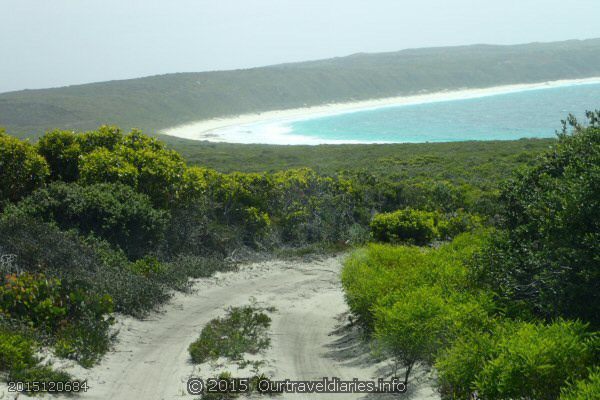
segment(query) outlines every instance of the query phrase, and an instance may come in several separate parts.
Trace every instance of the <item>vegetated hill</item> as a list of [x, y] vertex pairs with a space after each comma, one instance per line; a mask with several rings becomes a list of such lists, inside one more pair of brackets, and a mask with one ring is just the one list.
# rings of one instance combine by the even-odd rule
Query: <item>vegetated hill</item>
[[193, 73], [181, 73], [39, 90], [27, 90], [0, 94], [0, 124], [14, 134], [39, 136], [45, 129], [58, 128], [79, 130], [92, 129], [106, 123], [119, 125], [124, 128], [138, 127], [150, 132], [178, 124], [215, 117], [336, 102], [360, 100], [468, 87], [486, 87], [505, 84], [600, 76], [600, 38], [581, 41], [572, 41], [505, 46], [484, 45], [406, 50], [392, 53], [370, 54], [358, 54], [346, 57], [241, 70]]

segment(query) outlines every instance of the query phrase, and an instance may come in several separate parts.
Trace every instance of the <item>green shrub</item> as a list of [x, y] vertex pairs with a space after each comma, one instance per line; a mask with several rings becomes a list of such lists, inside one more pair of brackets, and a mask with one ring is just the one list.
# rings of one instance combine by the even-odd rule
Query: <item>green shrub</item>
[[132, 271], [143, 276], [148, 277], [152, 275], [156, 275], [160, 274], [165, 271], [165, 266], [158, 261], [155, 257], [150, 256], [146, 256], [131, 263], [130, 267]]
[[472, 231], [482, 227], [482, 222], [481, 218], [475, 215], [467, 213], [461, 210], [458, 210], [445, 216], [440, 220], [439, 227], [439, 234], [442, 239], [450, 239], [464, 232]]
[[575, 126], [573, 134], [568, 134], [566, 126], [557, 143], [533, 167], [520, 171], [504, 186], [500, 198], [502, 206], [501, 227], [505, 232], [497, 237], [482, 253], [478, 261], [474, 265], [474, 280], [498, 293], [498, 298], [502, 305], [520, 315], [534, 314], [547, 320], [558, 317], [579, 318], [590, 322], [595, 326], [600, 326], [600, 292], [597, 287], [600, 276], [600, 212], [600, 126], [590, 113], [590, 127], [582, 127], [571, 118], [571, 123]]
[[49, 366], [38, 365], [39, 361], [35, 354], [38, 347], [36, 342], [18, 333], [8, 331], [4, 328], [0, 328], [0, 371], [6, 372], [6, 378], [11, 381], [28, 382], [62, 382], [73, 381], [73, 378], [66, 372], [54, 370]]
[[169, 262], [169, 270], [173, 271], [177, 271], [186, 277], [197, 278], [210, 277], [216, 272], [234, 271], [236, 268], [235, 264], [231, 262], [218, 257], [205, 257], [182, 254]]
[[455, 294], [449, 297], [445, 296], [442, 288], [435, 286], [430, 287], [424, 286], [417, 288], [408, 288], [384, 299], [374, 310], [375, 318], [375, 336], [394, 359], [406, 366], [405, 377], [406, 383], [413, 367], [418, 362], [430, 365], [434, 363], [436, 356], [465, 330], [484, 326], [488, 318], [489, 306], [484, 298], [479, 299], [471, 296]]
[[345, 297], [351, 311], [357, 318], [362, 327], [369, 331], [373, 330], [373, 308], [383, 296], [400, 289], [409, 280], [412, 270], [422, 264], [426, 256], [426, 251], [415, 247], [395, 247], [387, 245], [372, 244], [365, 248], [354, 251], [349, 258], [345, 260], [342, 272], [341, 279], [345, 292]]
[[41, 273], [61, 280], [63, 286], [69, 288], [81, 288], [95, 294], [107, 294], [113, 299], [115, 311], [131, 315], [140, 315], [169, 298], [168, 286], [135, 273], [129, 267], [129, 262], [123, 251], [113, 248], [105, 241], [90, 236], [84, 240], [73, 232], [64, 232], [53, 226], [29, 218], [5, 215], [0, 217], [0, 247], [6, 253], [16, 255], [16, 269], [33, 273]]
[[475, 380], [486, 364], [495, 354], [498, 340], [513, 333], [515, 329], [515, 324], [505, 321], [490, 322], [490, 326], [484, 330], [474, 327], [463, 330], [450, 346], [442, 350], [435, 359], [435, 367], [438, 374], [437, 386], [443, 398], [452, 399], [466, 399], [471, 398], [473, 393], [477, 390], [475, 386]]
[[404, 242], [420, 245], [429, 243], [439, 235], [437, 226], [439, 218], [438, 213], [410, 209], [406, 209], [388, 213], [382, 213], [374, 216], [371, 222], [370, 226], [373, 237], [377, 241], [397, 243]]
[[521, 323], [514, 333], [501, 337], [493, 351], [494, 355], [484, 366], [475, 379], [475, 385], [481, 397], [489, 400], [513, 398], [556, 399], [559, 395], [562, 386], [569, 382], [581, 379], [587, 376], [587, 368], [593, 363], [598, 339], [586, 331], [586, 325], [580, 322], [558, 321], [548, 325], [533, 323]]
[[3, 203], [7, 201], [12, 202], [17, 201], [43, 185], [49, 174], [48, 164], [41, 156], [37, 154], [34, 147], [26, 141], [21, 141], [15, 138], [0, 132], [0, 210], [2, 209]]
[[199, 338], [189, 346], [189, 352], [193, 363], [202, 363], [208, 360], [224, 357], [234, 360], [240, 360], [244, 353], [254, 354], [270, 346], [270, 340], [267, 335], [266, 331], [270, 325], [271, 320], [268, 315], [251, 306], [229, 308], [225, 317], [212, 320], [203, 329]]
[[106, 318], [93, 318], [88, 316], [78, 320], [62, 328], [57, 334], [57, 338], [54, 344], [55, 354], [60, 357], [73, 359], [78, 361], [83, 367], [91, 367], [109, 350], [112, 337], [109, 334], [109, 327], [113, 320]]
[[101, 126], [97, 130], [83, 133], [78, 133], [71, 131], [66, 131], [56, 130], [48, 132], [41, 137], [36, 145], [38, 153], [44, 157], [50, 166], [50, 176], [52, 180], [58, 180], [66, 182], [73, 182], [79, 180], [80, 170], [80, 161], [83, 156], [97, 149], [103, 148], [112, 151], [121, 140], [123, 136], [119, 128], [106, 126]]
[[21, 370], [37, 364], [37, 360], [35, 354], [37, 347], [36, 343], [32, 340], [25, 337], [17, 333], [7, 331], [3, 328], [0, 328], [0, 370], [2, 371]]
[[16, 274], [8, 275], [3, 279], [0, 288], [0, 313], [6, 318], [12, 318], [23, 319], [35, 326], [55, 332], [59, 325], [65, 323], [69, 312], [60, 280], [53, 278], [48, 278], [42, 274], [35, 274], [25, 273], [17, 276]]
[[11, 371], [8, 377], [9, 380], [19, 382], [24, 382], [27, 389], [27, 383], [35, 390], [34, 382], [40, 383], [59, 382], [66, 383], [74, 381], [73, 377], [67, 372], [59, 370], [54, 370], [51, 366], [45, 365], [46, 366], [39, 365], [27, 368]]
[[465, 291], [471, 286], [465, 264], [487, 239], [488, 232], [483, 231], [462, 234], [454, 238], [452, 242], [444, 244], [437, 249], [430, 249], [407, 246], [399, 246], [372, 244], [363, 249], [356, 250], [345, 261], [341, 276], [347, 302], [351, 310], [361, 324], [367, 331], [371, 331], [373, 326], [373, 309], [384, 297], [399, 291], [411, 291], [423, 286], [438, 286], [443, 289], [445, 295], [458, 291]]
[[36, 146], [38, 153], [44, 157], [50, 168], [50, 178], [53, 180], [59, 180], [67, 182], [72, 182], [77, 180], [79, 176], [79, 160], [82, 154], [82, 150], [76, 133], [72, 131], [54, 130], [43, 135], [38, 141]]
[[577, 381], [573, 384], [566, 387], [561, 390], [560, 400], [596, 400], [600, 393], [600, 368], [597, 367], [591, 371], [587, 379]]
[[149, 196], [155, 206], [162, 207], [170, 206], [174, 201], [178, 199], [178, 195], [184, 187], [184, 174], [186, 167], [182, 157], [176, 152], [166, 149], [165, 145], [155, 139], [144, 135], [135, 130], [121, 138], [119, 143], [111, 149], [100, 147], [83, 156], [80, 161], [80, 177], [82, 182], [87, 184], [100, 183], [121, 183], [133, 187], [138, 191]]
[[108, 350], [109, 339], [108, 331], [112, 321], [110, 315], [114, 309], [110, 296], [91, 293], [79, 287], [65, 288], [57, 278], [48, 278], [41, 274], [31, 274], [26, 272], [18, 276], [13, 274], [4, 278], [4, 282], [0, 289], [0, 314], [6, 318], [21, 320], [33, 327], [54, 335], [59, 338], [56, 344], [57, 354], [77, 359], [81, 362], [90, 365]]
[[141, 257], [151, 249], [155, 249], [163, 237], [168, 216], [166, 212], [154, 209], [148, 197], [135, 191], [127, 186], [119, 184], [100, 184], [85, 186], [56, 182], [43, 189], [38, 190], [13, 207], [9, 208], [8, 212], [21, 215], [26, 215], [47, 222], [55, 223], [62, 229], [76, 229], [83, 235], [94, 234], [123, 249], [128, 256], [133, 259]]

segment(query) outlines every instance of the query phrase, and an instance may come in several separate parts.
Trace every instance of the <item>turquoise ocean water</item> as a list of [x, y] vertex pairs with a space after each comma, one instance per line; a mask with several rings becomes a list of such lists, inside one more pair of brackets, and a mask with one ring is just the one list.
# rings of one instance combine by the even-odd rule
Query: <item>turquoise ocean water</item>
[[553, 137], [556, 130], [561, 128], [560, 122], [571, 112], [583, 121], [584, 110], [600, 109], [600, 83], [528, 90], [519, 92], [469, 99], [441, 101], [423, 104], [403, 105], [355, 112], [292, 122], [286, 124], [288, 134], [328, 140], [368, 142], [440, 142], [474, 140], [503, 140], [538, 137]]

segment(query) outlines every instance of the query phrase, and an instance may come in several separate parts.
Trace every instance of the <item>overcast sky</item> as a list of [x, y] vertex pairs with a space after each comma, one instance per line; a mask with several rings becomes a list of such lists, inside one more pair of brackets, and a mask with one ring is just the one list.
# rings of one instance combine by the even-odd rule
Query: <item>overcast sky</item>
[[232, 69], [346, 55], [358, 52], [392, 51], [409, 48], [480, 43], [505, 44], [600, 37], [600, 0], [282, 0], [0, 0], [0, 92], [30, 88], [49, 87], [175, 72]]

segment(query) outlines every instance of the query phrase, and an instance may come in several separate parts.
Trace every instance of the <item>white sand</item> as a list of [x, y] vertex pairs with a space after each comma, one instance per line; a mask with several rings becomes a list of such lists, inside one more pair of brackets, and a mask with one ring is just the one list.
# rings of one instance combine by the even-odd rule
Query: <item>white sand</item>
[[161, 133], [172, 136], [195, 140], [203, 140], [217, 142], [247, 143], [284, 144], [319, 144], [354, 143], [347, 140], [326, 140], [318, 138], [290, 134], [286, 124], [296, 121], [328, 116], [382, 108], [464, 99], [476, 98], [539, 89], [600, 83], [600, 77], [591, 78], [551, 81], [541, 83], [508, 85], [486, 88], [458, 90], [407, 96], [385, 98], [353, 102], [328, 104], [320, 106], [270, 111], [266, 112], [203, 120], [165, 129]]
[[[178, 293], [160, 313], [154, 313], [144, 320], [119, 316], [117, 343], [98, 365], [90, 369], [84, 369], [69, 361], [61, 360], [55, 365], [66, 369], [76, 377], [87, 380], [91, 390], [76, 397], [83, 399], [145, 400], [196, 399], [200, 397], [187, 394], [186, 383], [189, 376], [205, 378], [213, 377], [223, 370], [231, 371], [237, 377], [251, 376], [250, 366], [241, 371], [235, 364], [225, 361], [195, 365], [191, 364], [187, 349], [210, 319], [224, 315], [226, 307], [246, 305], [255, 300], [262, 307], [275, 307], [269, 332], [273, 345], [258, 357], [267, 363], [259, 370], [277, 379], [307, 380], [337, 377], [345, 380], [356, 378], [363, 380], [389, 379], [391, 369], [389, 361], [374, 359], [367, 344], [361, 341], [357, 329], [348, 328], [348, 309], [345, 303], [339, 277], [342, 257], [335, 257], [308, 261], [270, 261], [243, 265], [238, 272], [219, 273], [213, 278], [197, 280], [194, 287], [197, 291], [189, 295]], [[439, 399], [426, 372], [418, 369], [409, 387], [412, 393], [411, 399]], [[365, 397], [359, 394], [311, 395], [288, 394], [275, 399], [356, 399]], [[15, 399], [15, 393], [6, 393], [6, 384], [0, 384], [0, 399]], [[68, 396], [42, 396], [51, 399], [68, 399]], [[390, 397], [379, 395], [378, 400]]]

